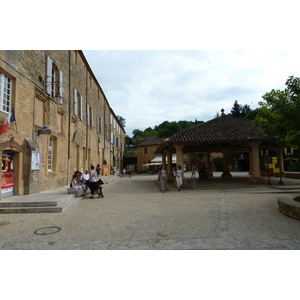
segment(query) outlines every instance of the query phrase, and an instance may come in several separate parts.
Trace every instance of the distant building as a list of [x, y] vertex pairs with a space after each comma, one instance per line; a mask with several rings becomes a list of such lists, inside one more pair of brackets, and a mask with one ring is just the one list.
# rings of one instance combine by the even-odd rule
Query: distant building
[[141, 173], [145, 173], [149, 171], [149, 170], [152, 171], [157, 170], [157, 166], [154, 165], [154, 164], [150, 167], [145, 164], [147, 164], [152, 163], [150, 162], [158, 156], [154, 154], [154, 153], [160, 144], [164, 142], [165, 138], [161, 138], [151, 137], [152, 138], [147, 138], [146, 140], [139, 144], [138, 143], [137, 152], [137, 162], [138, 172]]
[[[2, 158], [2, 172], [1, 197], [16, 195], [29, 194], [52, 189], [68, 185], [75, 170], [85, 171], [92, 163], [95, 167], [99, 162], [103, 172], [115, 167], [122, 169], [125, 133], [92, 71], [82, 51], [65, 50], [61, 51], [51, 50], [26, 51], [22, 50], [13, 51], [8, 50], [0, 50], [0, 150]], [[14, 108], [16, 123], [10, 124], [6, 133], [4, 123]]]

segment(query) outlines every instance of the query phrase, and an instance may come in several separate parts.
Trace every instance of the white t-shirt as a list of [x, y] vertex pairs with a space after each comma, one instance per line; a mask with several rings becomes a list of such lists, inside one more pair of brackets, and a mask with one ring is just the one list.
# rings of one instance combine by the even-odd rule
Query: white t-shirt
[[90, 178], [89, 174], [83, 174], [83, 179], [86, 181], [90, 179]]
[[90, 181], [93, 182], [97, 182], [98, 180], [96, 171], [92, 170], [94, 171], [90, 171]]

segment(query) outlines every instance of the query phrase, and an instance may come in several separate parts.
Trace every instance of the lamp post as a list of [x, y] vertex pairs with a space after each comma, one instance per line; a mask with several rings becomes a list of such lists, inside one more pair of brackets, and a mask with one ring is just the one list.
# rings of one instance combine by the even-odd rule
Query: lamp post
[[[47, 94], [47, 88], [50, 86], [55, 86], [56, 84], [57, 88], [57, 91], [54, 97], [54, 100], [57, 105], [62, 105], [63, 101], [63, 99], [60, 93], [60, 88], [62, 87], [62, 83], [60, 82], [52, 82], [48, 83], [48, 84], [44, 86], [44, 87]], [[50, 77], [49, 75], [48, 77]]]

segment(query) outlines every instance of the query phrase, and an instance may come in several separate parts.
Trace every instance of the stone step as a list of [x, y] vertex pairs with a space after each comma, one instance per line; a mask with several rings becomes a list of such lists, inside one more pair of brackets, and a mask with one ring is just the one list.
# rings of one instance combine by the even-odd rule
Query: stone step
[[81, 197], [76, 197], [72, 194], [68, 194], [66, 195], [60, 195], [58, 200], [52, 200], [48, 199], [42, 200], [21, 200], [15, 199], [8, 201], [0, 201], [0, 214], [16, 214], [23, 213], [21, 214], [28, 213], [62, 213], [71, 206], [81, 200]]
[[61, 213], [62, 211], [62, 207], [55, 206], [49, 207], [45, 206], [43, 207], [4, 207], [0, 208], [0, 214], [6, 214], [33, 213]]
[[20, 201], [14, 201], [12, 202], [0, 202], [0, 208], [21, 207], [38, 207], [53, 206], [57, 206], [59, 202], [55, 201], [30, 201], [26, 202]]

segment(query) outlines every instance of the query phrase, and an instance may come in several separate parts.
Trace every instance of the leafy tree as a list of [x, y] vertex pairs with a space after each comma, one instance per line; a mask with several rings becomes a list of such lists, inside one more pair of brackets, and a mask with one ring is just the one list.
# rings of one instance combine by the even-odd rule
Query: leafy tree
[[134, 139], [138, 138], [142, 138], [143, 136], [143, 131], [142, 131], [138, 129], [134, 129], [132, 133], [133, 133], [133, 137]]
[[150, 137], [157, 137], [162, 138], [171, 136], [183, 130], [191, 127], [203, 122], [204, 121], [199, 121], [195, 120], [194, 122], [192, 121], [171, 121], [173, 122], [165, 121], [160, 124], [155, 126], [153, 130], [151, 127], [146, 128], [144, 131], [142, 131], [138, 129], [133, 130], [133, 138], [136, 139]]
[[248, 105], [242, 105], [238, 104], [237, 100], [235, 100], [235, 101], [231, 110], [231, 111], [230, 115], [234, 117], [240, 117], [245, 118], [247, 114], [248, 114], [250, 110], [250, 106]]
[[257, 111], [257, 114], [254, 123], [261, 126], [263, 132], [268, 136], [272, 137], [272, 136], [276, 137], [277, 142], [284, 146], [291, 146], [295, 148], [298, 148], [300, 144], [300, 120], [299, 116], [300, 106], [300, 79], [291, 75], [285, 83], [286, 87], [284, 90], [274, 90], [274, 89], [262, 96], [264, 100], [258, 103], [260, 107]]
[[123, 128], [125, 128], [126, 120], [126, 119], [121, 116], [117, 115], [118, 120]]

